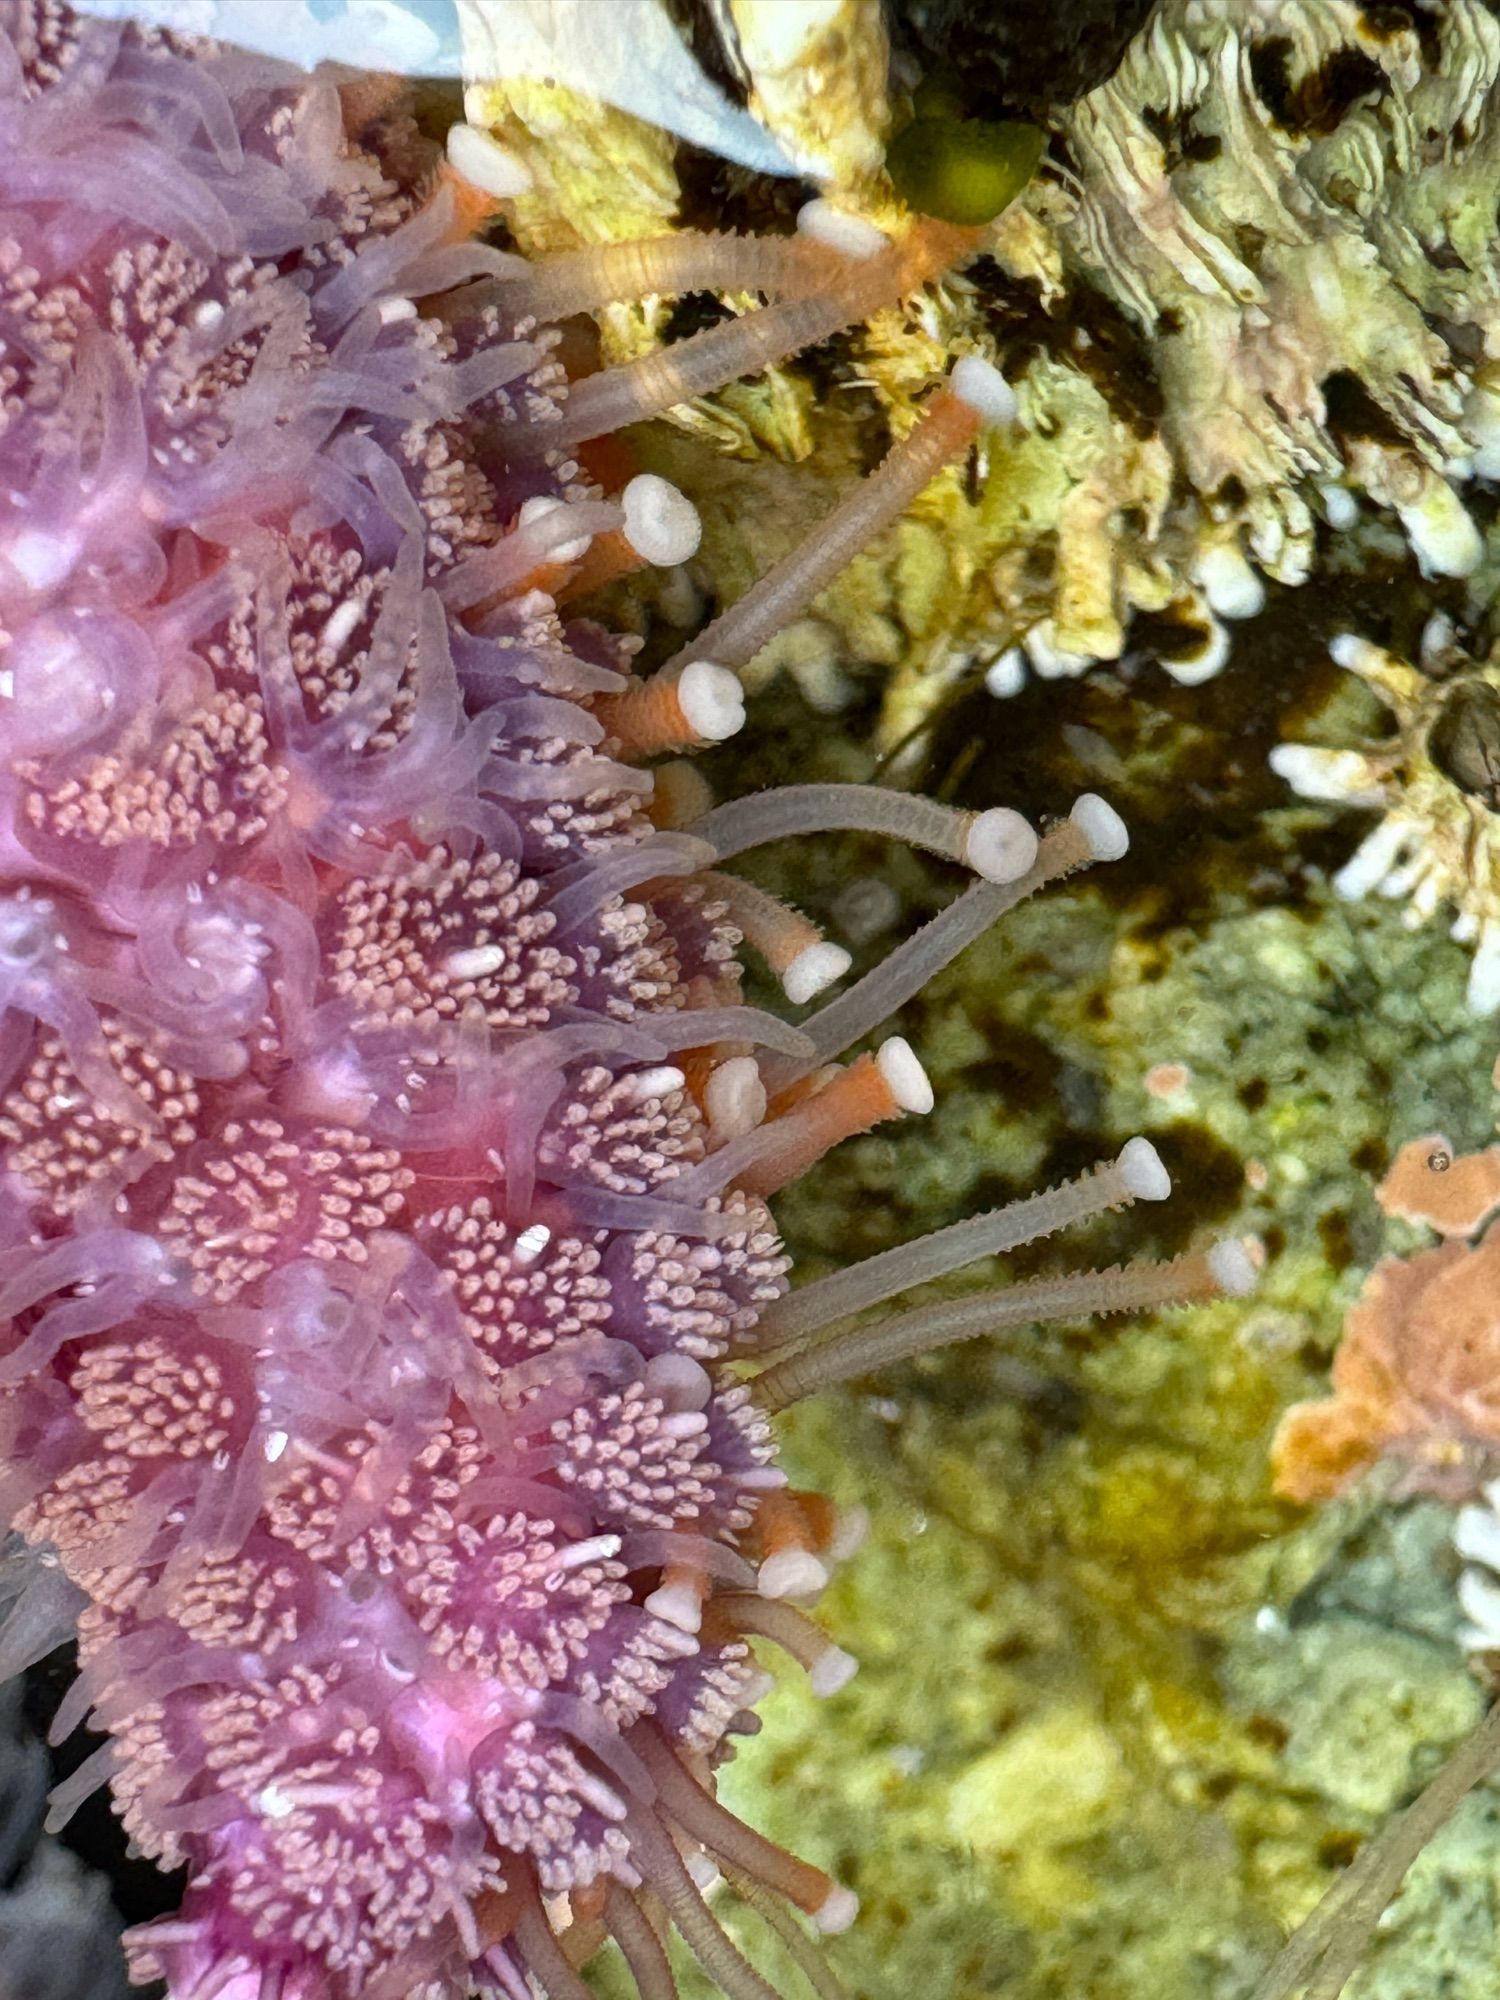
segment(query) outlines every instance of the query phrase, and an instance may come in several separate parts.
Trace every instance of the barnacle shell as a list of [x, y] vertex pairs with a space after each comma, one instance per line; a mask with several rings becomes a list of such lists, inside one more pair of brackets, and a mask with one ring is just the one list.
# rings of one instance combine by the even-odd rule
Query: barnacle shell
[[1453, 909], [1452, 935], [1476, 947], [1468, 987], [1469, 1005], [1480, 1015], [1500, 1010], [1500, 661], [1472, 662], [1452, 652], [1443, 620], [1432, 621], [1420, 666], [1348, 634], [1334, 641], [1334, 658], [1371, 688], [1396, 720], [1393, 737], [1346, 747], [1286, 743], [1272, 753], [1273, 767], [1304, 797], [1378, 808], [1382, 816], [1334, 880], [1339, 894], [1353, 900], [1374, 891], [1407, 902], [1407, 921], [1414, 926], [1429, 921], [1442, 905]]
[[[1229, 624], [1258, 610], [1265, 578], [1300, 585], [1314, 572], [1320, 523], [1342, 532], [1384, 514], [1430, 576], [1469, 576], [1483, 555], [1464, 485], [1500, 463], [1500, 272], [1491, 225], [1500, 191], [1500, 161], [1486, 109], [1500, 74], [1500, 25], [1479, 0], [1457, 0], [1415, 25], [1335, 0], [1271, 9], [1222, 0], [1163, 0], [1108, 80], [1054, 115], [1062, 172], [1045, 170], [988, 232], [990, 261], [869, 325], [843, 365], [845, 381], [869, 388], [897, 434], [951, 353], [973, 349], [998, 360], [1019, 390], [1025, 438], [967, 478], [949, 478], [923, 499], [924, 530], [905, 527], [823, 599], [795, 644], [836, 676], [869, 664], [887, 670], [883, 742], [901, 741], [955, 679], [970, 680], [1018, 646], [1039, 675], [1074, 674], [1124, 653], [1133, 612], [1164, 613], [1183, 633], [1162, 663], [1184, 680], [1206, 679], [1229, 657]], [[877, 58], [871, 30], [841, 52], [831, 0], [800, 90], [779, 91], [778, 40], [795, 10], [724, 0], [714, 19], [734, 26], [733, 58], [751, 103], [789, 149], [819, 144], [819, 118]], [[813, 443], [813, 413], [795, 371], [677, 413], [682, 425], [723, 449], [800, 459]], [[598, 185], [582, 167], [558, 176], [557, 212], [617, 231], [588, 196]], [[651, 309], [608, 315], [605, 344], [633, 352], [661, 328]], [[845, 160], [845, 187], [888, 221], [891, 204]], [[821, 449], [859, 405], [838, 396], [820, 418]]]

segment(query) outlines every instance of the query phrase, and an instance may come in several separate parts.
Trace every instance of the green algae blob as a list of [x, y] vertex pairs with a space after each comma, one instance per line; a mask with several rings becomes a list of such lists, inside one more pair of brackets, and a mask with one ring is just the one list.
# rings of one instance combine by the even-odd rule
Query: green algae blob
[[1045, 149], [1046, 135], [1037, 127], [1017, 122], [992, 122], [935, 115], [917, 117], [894, 139], [886, 154], [886, 169], [898, 193], [914, 210], [954, 224], [977, 227], [996, 218], [1030, 180]]

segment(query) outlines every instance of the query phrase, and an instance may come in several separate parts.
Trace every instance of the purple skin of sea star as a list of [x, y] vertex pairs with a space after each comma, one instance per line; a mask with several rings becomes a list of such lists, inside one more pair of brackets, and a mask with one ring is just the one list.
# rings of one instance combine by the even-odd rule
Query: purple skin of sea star
[[13, 0], [0, 9], [0, 192], [0, 640], [4, 650], [3, 1135], [4, 1505], [27, 1543], [56, 1554], [30, 1578], [34, 1657], [85, 1602], [73, 1713], [109, 1728], [108, 1776], [132, 1839], [192, 1880], [182, 1917], [130, 1941], [136, 1977], [166, 1976], [175, 1997], [452, 1994], [517, 1981], [536, 1897], [639, 1876], [662, 1818], [631, 1730], [710, 1758], [760, 1678], [740, 1637], [647, 1607], [667, 1541], [706, 1580], [753, 1581], [735, 1543], [773, 1472], [770, 1435], [744, 1388], [705, 1372], [783, 1289], [783, 1261], [763, 1205], [742, 1195], [672, 1204], [669, 1179], [704, 1156], [706, 1124], [673, 1062], [684, 1008], [738, 1002], [733, 931], [644, 816], [648, 781], [611, 757], [586, 701], [624, 687], [622, 647], [594, 627], [565, 630], [539, 593], [501, 598], [477, 631], [447, 613], [439, 588], [559, 481], [533, 461], [511, 475], [507, 439], [546, 408], [547, 357], [458, 291], [442, 318], [416, 316], [409, 300], [483, 274], [488, 253], [461, 245], [442, 198], [420, 203], [347, 138], [335, 89]]
[[[106, 1779], [134, 1844], [190, 1879], [181, 1915], [127, 1936], [131, 1972], [184, 2000], [580, 2000], [579, 1961], [613, 1935], [645, 2000], [676, 1994], [655, 1925], [668, 1918], [731, 2000], [776, 2000], [705, 1905], [698, 1882], [712, 1859], [808, 1964], [808, 1944], [767, 1890], [833, 1931], [853, 1918], [853, 1896], [719, 1807], [712, 1777], [765, 1685], [747, 1638], [785, 1648], [831, 1693], [853, 1664], [783, 1597], [815, 1589], [838, 1536], [782, 1484], [767, 1415], [806, 1394], [936, 1345], [1051, 1315], [1124, 1311], [1248, 1288], [1240, 1247], [1020, 1284], [819, 1335], [922, 1282], [1169, 1187], [1144, 1138], [1090, 1174], [785, 1294], [785, 1262], [763, 1199], [844, 1136], [932, 1101], [904, 1041], [836, 1065], [1004, 911], [1045, 883], [1125, 850], [1118, 817], [1089, 795], [1042, 839], [1005, 807], [974, 814], [870, 786], [793, 785], [675, 824], [672, 790], [632, 761], [734, 733], [740, 663], [1015, 397], [979, 356], [959, 361], [915, 429], [812, 538], [648, 681], [630, 673], [631, 644], [557, 610], [566, 584], [681, 555], [686, 502], [656, 481], [609, 505], [557, 446], [703, 392], [907, 294], [973, 241], [930, 221], [867, 257], [691, 233], [647, 248], [691, 289], [693, 261], [774, 303], [570, 392], [523, 303], [531, 272], [465, 237], [464, 198], [394, 93], [305, 79], [248, 56], [70, 16], [58, 0], [0, 0], [0, 1514], [15, 1529], [0, 1674], [18, 1672], [78, 1630], [80, 1670], [56, 1733], [91, 1719], [110, 1741], [53, 1795], [58, 1816]], [[761, 841], [845, 826], [914, 842], [972, 870], [968, 889], [799, 1031], [740, 1002], [741, 935], [805, 1002], [848, 964], [808, 921], [715, 867]], [[536, 282], [565, 295], [646, 267], [628, 245], [557, 260]], [[750, 1385], [728, 1363], [772, 1358]]]

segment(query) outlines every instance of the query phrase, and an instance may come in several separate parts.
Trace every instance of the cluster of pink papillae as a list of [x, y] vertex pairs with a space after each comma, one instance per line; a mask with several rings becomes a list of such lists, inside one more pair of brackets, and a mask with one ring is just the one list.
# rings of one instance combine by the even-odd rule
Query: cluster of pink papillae
[[[581, 1959], [612, 1935], [646, 2000], [674, 1992], [658, 1926], [669, 1920], [728, 1993], [768, 2000], [702, 1897], [708, 1857], [805, 1952], [774, 1891], [830, 1930], [853, 1915], [851, 1895], [742, 1826], [713, 1799], [712, 1771], [764, 1685], [746, 1639], [769, 1636], [831, 1690], [850, 1664], [787, 1599], [816, 1589], [838, 1525], [779, 1487], [767, 1414], [816, 1385], [991, 1324], [985, 1299], [911, 1314], [742, 1378], [734, 1357], [767, 1353], [982, 1253], [1166, 1188], [1144, 1140], [1086, 1181], [930, 1240], [918, 1265], [878, 1258], [779, 1307], [785, 1263], [762, 1199], [842, 1135], [928, 1100], [906, 1044], [829, 1066], [1022, 893], [1124, 845], [1109, 809], [1089, 800], [1041, 843], [1017, 818], [842, 787], [789, 787], [744, 827], [731, 804], [682, 832], [643, 759], [733, 732], [739, 693], [721, 654], [636, 678], [625, 641], [559, 614], [557, 585], [681, 552], [682, 500], [649, 480], [607, 505], [561, 449], [900, 296], [963, 242], [938, 228], [848, 262], [839, 292], [818, 239], [768, 247], [765, 312], [685, 343], [666, 373], [597, 377], [572, 401], [512, 260], [465, 240], [463, 193], [391, 94], [300, 79], [245, 56], [70, 17], [55, 0], [0, 1], [0, 1407], [0, 1509], [14, 1534], [0, 1670], [16, 1672], [78, 1629], [80, 1670], [57, 1730], [92, 1719], [109, 1743], [54, 1795], [57, 1815], [106, 1779], [133, 1842], [191, 1880], [182, 1914], [127, 1938], [133, 1973], [185, 2000], [446, 2000], [471, 1992], [577, 2000]], [[742, 1004], [735, 952], [746, 937], [804, 1002], [849, 962], [805, 921], [708, 866], [764, 839], [828, 823], [902, 834], [968, 865], [979, 879], [946, 913], [800, 1031]], [[1015, 404], [987, 364], [966, 362], [892, 463], [886, 510]], [[1239, 1273], [1205, 1259], [1018, 1288], [1007, 1322], [1215, 1291]], [[877, 522], [862, 499], [809, 569], [773, 580], [720, 642], [741, 656]]]

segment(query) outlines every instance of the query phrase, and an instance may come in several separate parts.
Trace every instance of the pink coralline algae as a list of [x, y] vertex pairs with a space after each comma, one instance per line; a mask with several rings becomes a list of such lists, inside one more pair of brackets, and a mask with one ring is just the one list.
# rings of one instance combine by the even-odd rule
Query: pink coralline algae
[[1494, 1474], [1500, 1457], [1500, 1230], [1491, 1221], [1500, 1203], [1500, 1147], [1459, 1155], [1441, 1133], [1415, 1138], [1402, 1147], [1376, 1195], [1386, 1214], [1430, 1227], [1445, 1239], [1439, 1246], [1377, 1263], [1351, 1311], [1333, 1364], [1331, 1397], [1292, 1406], [1283, 1416], [1273, 1446], [1276, 1491], [1294, 1501], [1325, 1501], [1348, 1489], [1382, 1459], [1390, 1462], [1399, 1491], [1432, 1493], [1451, 1500], [1471, 1499]]
[[[470, 1992], [577, 2000], [579, 1962], [612, 1935], [648, 2000], [674, 1991], [659, 1932], [669, 1921], [729, 1994], [768, 2000], [700, 1892], [710, 1856], [749, 1898], [784, 1897], [829, 1931], [853, 1916], [849, 1892], [744, 1827], [713, 1799], [713, 1775], [765, 1683], [747, 1640], [777, 1643], [831, 1691], [851, 1664], [791, 1602], [824, 1579], [838, 1524], [782, 1492], [768, 1413], [817, 1386], [986, 1324], [975, 1299], [812, 1337], [927, 1277], [1167, 1186], [1144, 1140], [1080, 1181], [792, 1295], [765, 1198], [842, 1136], [927, 1103], [926, 1078], [904, 1042], [836, 1062], [1021, 895], [1122, 846], [1114, 815], [1086, 799], [1039, 842], [1019, 819], [850, 787], [787, 787], [740, 825], [732, 803], [679, 824], [648, 759], [733, 733], [742, 713], [731, 667], [819, 584], [833, 555], [769, 579], [733, 629], [641, 679], [627, 643], [558, 611], [570, 582], [680, 555], [691, 509], [658, 481], [608, 501], [563, 450], [900, 297], [963, 245], [939, 226], [843, 272], [830, 251], [768, 249], [765, 312], [683, 343], [664, 372], [596, 377], [573, 399], [515, 260], [467, 240], [472, 194], [445, 174], [392, 91], [305, 81], [254, 58], [72, 17], [54, 0], [0, 0], [0, 1141], [0, 1503], [14, 1531], [2, 1665], [15, 1672], [77, 1630], [80, 1670], [56, 1727], [92, 1720], [109, 1741], [54, 1798], [58, 1815], [103, 1781], [138, 1849], [190, 1877], [182, 1913], [127, 1937], [131, 1971], [183, 2000], [444, 2000]], [[803, 1002], [846, 969], [846, 955], [718, 865], [757, 841], [843, 824], [905, 836], [969, 866], [974, 884], [880, 968], [796, 1028], [742, 1003], [736, 951], [748, 939]], [[996, 1296], [992, 1323], [1208, 1295], [1245, 1277], [1224, 1247], [1162, 1266], [1039, 1281]], [[939, 392], [930, 428], [889, 474], [886, 509], [1010, 405], [983, 366]], [[867, 500], [838, 548], [878, 524]], [[763, 256], [725, 239], [719, 264]]]

